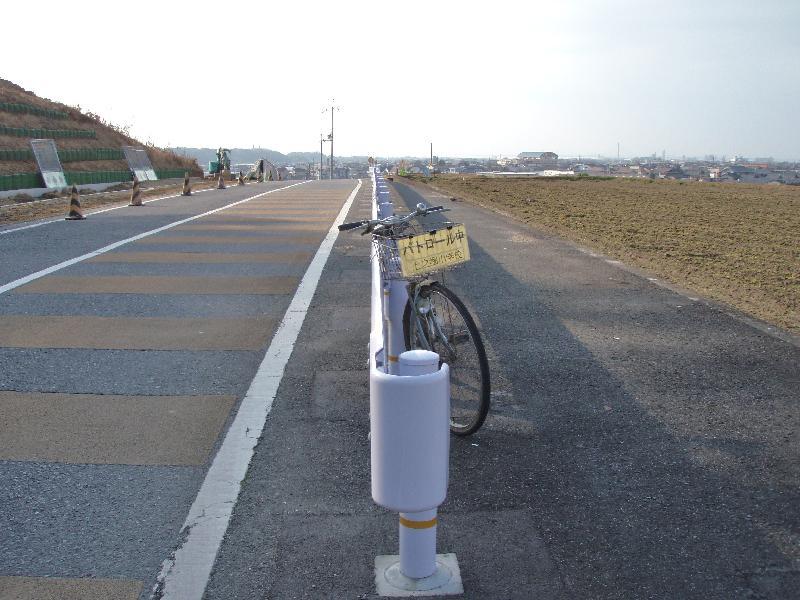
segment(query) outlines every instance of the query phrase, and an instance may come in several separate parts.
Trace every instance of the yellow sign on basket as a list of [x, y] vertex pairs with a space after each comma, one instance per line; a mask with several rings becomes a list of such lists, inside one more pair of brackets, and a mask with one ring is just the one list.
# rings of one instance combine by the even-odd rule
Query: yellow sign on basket
[[463, 224], [423, 234], [397, 240], [398, 251], [402, 275], [407, 278], [446, 268], [470, 260], [467, 236], [465, 228]]

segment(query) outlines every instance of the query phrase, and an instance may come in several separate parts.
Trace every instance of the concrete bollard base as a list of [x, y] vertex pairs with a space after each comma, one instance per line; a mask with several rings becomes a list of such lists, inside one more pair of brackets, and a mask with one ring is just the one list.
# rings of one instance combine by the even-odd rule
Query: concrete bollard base
[[377, 556], [375, 560], [375, 577], [377, 594], [382, 597], [411, 597], [456, 595], [464, 593], [460, 571], [456, 555], [452, 553], [436, 555], [436, 571], [428, 577], [416, 579], [405, 576], [400, 569], [400, 555], [389, 555]]

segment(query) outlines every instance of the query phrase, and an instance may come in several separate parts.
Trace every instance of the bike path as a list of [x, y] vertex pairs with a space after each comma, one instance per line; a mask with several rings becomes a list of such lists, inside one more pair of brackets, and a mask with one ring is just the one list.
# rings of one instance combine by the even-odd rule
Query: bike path
[[250, 198], [245, 202], [131, 242], [0, 293], [0, 479], [0, 598], [148, 598], [162, 563], [181, 542], [180, 530], [207, 468], [314, 253], [357, 182], [343, 181], [251, 185], [93, 215], [83, 222], [49, 224], [0, 236], [0, 243], [11, 260], [3, 262], [1, 285], [108, 244]]
[[[439, 515], [439, 552], [456, 552], [467, 598], [621, 598], [784, 599], [798, 596], [798, 427], [800, 415], [799, 347], [770, 335], [710, 305], [684, 297], [570, 243], [487, 210], [424, 192], [429, 204], [447, 203], [453, 219], [467, 223], [473, 260], [445, 277], [477, 317], [489, 351], [493, 380], [492, 408], [483, 429], [468, 439], [451, 438], [450, 488]], [[373, 557], [397, 552], [397, 516], [375, 506], [370, 499], [366, 349], [369, 327], [369, 243], [357, 235], [339, 235], [247, 476], [205, 598], [375, 598]], [[422, 199], [417, 191], [396, 183], [392, 195], [412, 206]], [[364, 189], [347, 219], [365, 218], [370, 212]]]

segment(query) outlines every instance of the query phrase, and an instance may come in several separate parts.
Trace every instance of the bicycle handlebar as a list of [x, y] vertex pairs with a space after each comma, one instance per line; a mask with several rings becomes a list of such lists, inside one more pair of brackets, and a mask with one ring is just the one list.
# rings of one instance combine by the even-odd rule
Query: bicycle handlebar
[[337, 227], [339, 231], [345, 231], [365, 227], [367, 233], [378, 227], [386, 227], [405, 223], [418, 216], [424, 216], [431, 213], [451, 210], [443, 206], [429, 207], [421, 207], [418, 205], [416, 209], [404, 216], [390, 216], [383, 219], [369, 220], [363, 220], [341, 224]]
[[339, 231], [344, 231], [357, 228], [368, 224], [370, 222], [367, 220], [358, 221], [347, 223], [338, 226]]

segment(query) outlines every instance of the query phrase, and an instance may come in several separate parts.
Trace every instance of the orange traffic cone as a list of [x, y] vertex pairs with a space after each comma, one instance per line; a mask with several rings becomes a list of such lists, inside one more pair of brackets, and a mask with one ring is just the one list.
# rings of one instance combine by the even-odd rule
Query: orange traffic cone
[[82, 220], [86, 218], [83, 214], [79, 199], [77, 187], [73, 184], [70, 196], [70, 205], [68, 215], [64, 218], [67, 220]]
[[134, 174], [133, 184], [130, 203], [129, 206], [143, 206], [141, 197], [140, 184], [138, 178]]
[[184, 196], [191, 196], [192, 192], [190, 183], [189, 178], [189, 173], [185, 172], [184, 182], [182, 194]]

